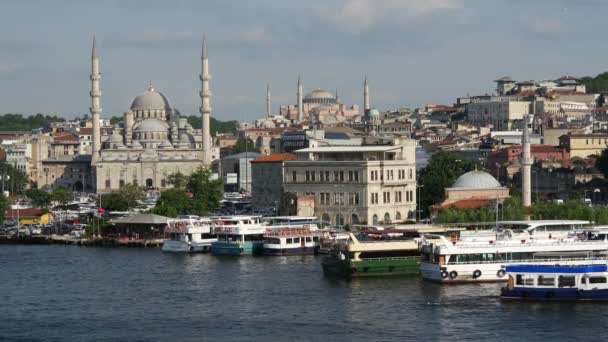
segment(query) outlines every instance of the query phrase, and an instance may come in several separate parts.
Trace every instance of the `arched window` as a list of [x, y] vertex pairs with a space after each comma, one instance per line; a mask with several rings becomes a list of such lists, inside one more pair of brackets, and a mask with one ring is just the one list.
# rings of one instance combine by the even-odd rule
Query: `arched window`
[[330, 224], [331, 219], [329, 215], [327, 214], [323, 214], [322, 217], [322, 223], [329, 224]]
[[105, 185], [106, 189], [110, 189], [111, 187], [111, 181], [112, 180], [108, 179], [105, 181]]
[[166, 187], [166, 181], [167, 180], [163, 179], [161, 181], [161, 187], [164, 188]]
[[373, 216], [372, 223], [373, 225], [377, 225], [379, 223], [378, 221], [378, 217], [375, 213]]
[[399, 221], [401, 220], [401, 216], [400, 212], [397, 212], [395, 218], [398, 222]]
[[384, 218], [384, 223], [390, 223], [390, 217], [389, 213], [385, 213]]
[[335, 225], [338, 226], [344, 226], [344, 218], [342, 214], [340, 213], [338, 213], [335, 218]]
[[359, 219], [357, 215], [356, 214], [352, 214], [351, 217], [351, 222], [350, 220], [351, 225], [355, 224], [359, 224]]
[[121, 187], [122, 189], [125, 185], [125, 182], [122, 178], [119, 182], [120, 189]]

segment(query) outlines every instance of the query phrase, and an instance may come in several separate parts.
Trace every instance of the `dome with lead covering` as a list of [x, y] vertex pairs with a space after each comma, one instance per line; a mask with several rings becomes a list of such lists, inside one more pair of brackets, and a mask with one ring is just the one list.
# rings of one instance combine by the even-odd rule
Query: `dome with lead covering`
[[452, 188], [467, 189], [494, 189], [502, 187], [500, 183], [491, 175], [487, 172], [474, 170], [466, 173], [460, 176], [452, 186]]
[[156, 91], [154, 87], [150, 83], [148, 90], [135, 97], [130, 108], [130, 109], [134, 111], [147, 110], [157, 110], [172, 111], [172, 108], [167, 98], [161, 93]]
[[321, 89], [315, 89], [306, 95], [303, 99], [303, 103], [308, 103], [333, 104], [337, 103], [335, 95], [328, 91]]

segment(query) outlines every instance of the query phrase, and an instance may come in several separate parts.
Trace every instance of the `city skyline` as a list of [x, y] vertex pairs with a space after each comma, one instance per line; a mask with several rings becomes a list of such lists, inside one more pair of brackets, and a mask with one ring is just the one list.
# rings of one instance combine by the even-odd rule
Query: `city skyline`
[[[202, 34], [207, 33], [213, 71], [213, 108], [217, 119], [251, 120], [264, 115], [267, 83], [272, 87], [273, 112], [277, 113], [280, 105], [295, 104], [297, 77], [301, 75], [305, 94], [316, 88], [337, 89], [344, 103], [363, 105], [362, 84], [366, 74], [370, 82], [371, 106], [383, 109], [401, 106], [417, 107], [427, 103], [450, 103], [458, 96], [492, 91], [492, 79], [505, 75], [518, 79], [536, 79], [556, 78], [563, 74], [592, 76], [605, 71], [602, 46], [592, 42], [604, 26], [601, 14], [608, 5], [598, 1], [539, 1], [533, 4], [522, 1], [499, 1], [489, 4], [481, 1], [451, 0], [412, 1], [375, 1], [359, 0], [341, 1], [330, 5], [314, 1], [306, 6], [260, 1], [229, 5], [218, 1], [197, 2], [186, 0], [170, 3], [155, 1], [104, 2], [100, 3], [60, 0], [51, 6], [41, 1], [20, 2], [9, 1], [0, 17], [0, 76], [2, 112], [55, 113], [71, 117], [88, 113], [88, 76], [90, 41], [96, 34], [102, 66], [103, 116], [122, 115], [136, 95], [144, 91], [151, 79], [182, 114], [198, 115], [199, 56]], [[27, 14], [31, 24], [27, 28], [19, 21]], [[105, 20], [91, 20], [91, 15]]]

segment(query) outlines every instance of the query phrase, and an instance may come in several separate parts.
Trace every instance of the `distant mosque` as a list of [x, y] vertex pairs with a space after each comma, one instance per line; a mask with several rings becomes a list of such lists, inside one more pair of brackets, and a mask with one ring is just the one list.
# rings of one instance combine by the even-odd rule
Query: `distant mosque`
[[210, 167], [219, 157], [219, 148], [214, 146], [210, 135], [211, 95], [209, 87], [210, 78], [208, 64], [208, 53], [205, 39], [203, 39], [201, 58], [201, 90], [199, 94], [201, 99], [200, 111], [202, 122], [202, 130], [195, 130], [170, 103], [167, 97], [156, 89], [151, 81], [147, 90], [135, 97], [128, 111], [124, 113], [124, 120], [114, 127], [112, 134], [103, 143], [100, 129], [101, 101], [99, 62], [94, 37], [92, 52], [91, 92], [90, 92], [93, 127], [93, 138], [91, 166], [95, 190], [100, 193], [115, 191], [130, 183], [145, 187], [162, 189], [171, 187], [167, 180], [170, 175], [179, 172], [188, 175], [200, 167]]
[[[279, 115], [289, 121], [296, 123], [306, 122], [324, 126], [330, 126], [339, 124], [345, 122], [357, 123], [362, 121], [362, 114], [357, 104], [348, 106], [339, 99], [337, 89], [334, 95], [331, 91], [320, 89], [315, 89], [303, 96], [302, 82], [298, 77], [296, 97], [296, 104], [290, 105], [285, 105], [280, 107]], [[364, 84], [364, 109], [369, 110], [369, 91], [366, 77]], [[267, 112], [270, 105], [270, 95], [268, 92], [267, 97]], [[272, 113], [267, 113], [267, 118], [268, 116]]]

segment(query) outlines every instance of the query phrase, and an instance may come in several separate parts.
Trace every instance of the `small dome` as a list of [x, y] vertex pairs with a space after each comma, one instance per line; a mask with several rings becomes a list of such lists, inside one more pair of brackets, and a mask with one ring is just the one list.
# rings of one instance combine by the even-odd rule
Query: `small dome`
[[134, 99], [130, 108], [132, 110], [162, 110], [171, 111], [172, 109], [168, 100], [162, 93], [155, 91], [154, 87], [151, 84], [148, 90], [139, 95]]
[[168, 128], [166, 123], [158, 119], [146, 119], [139, 123], [134, 129], [135, 132], [160, 132], [167, 131]]
[[110, 143], [115, 144], [121, 144], [123, 143], [123, 139], [121, 135], [116, 131], [114, 131], [110, 138]]
[[380, 116], [380, 112], [377, 109], [373, 108], [371, 109], [370, 109], [368, 113], [370, 114], [367, 114], [371, 117], [378, 117]]
[[179, 138], [180, 142], [190, 143], [194, 143], [195, 141], [195, 139], [193, 135], [185, 132], [183, 133], [181, 133]]
[[468, 172], [460, 176], [453, 185], [452, 188], [469, 189], [490, 189], [501, 188], [501, 185], [493, 176], [486, 172], [477, 170]]

